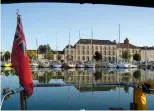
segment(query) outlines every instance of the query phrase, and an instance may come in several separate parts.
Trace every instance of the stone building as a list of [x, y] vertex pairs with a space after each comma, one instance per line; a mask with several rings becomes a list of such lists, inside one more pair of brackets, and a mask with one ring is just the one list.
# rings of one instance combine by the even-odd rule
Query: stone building
[[127, 50], [131, 56], [131, 59], [129, 60], [133, 60], [133, 55], [137, 53], [141, 54], [139, 53], [141, 53], [140, 47], [138, 47], [134, 45], [129, 42], [128, 38], [126, 38], [123, 43], [118, 43], [117, 46], [117, 59], [120, 60], [121, 60], [122, 51], [123, 52]]
[[68, 58], [67, 58], [69, 54], [71, 56], [73, 61], [81, 61], [83, 62], [88, 61], [92, 61], [96, 51], [100, 52], [102, 55], [102, 61], [115, 61], [116, 59], [116, 43], [114, 40], [113, 42], [109, 40], [100, 40], [92, 39], [94, 40], [88, 39], [80, 39], [74, 46], [70, 45], [68, 45], [64, 48], [65, 60], [66, 62]]
[[140, 47], [141, 49], [141, 60], [144, 61], [154, 61], [154, 47]]

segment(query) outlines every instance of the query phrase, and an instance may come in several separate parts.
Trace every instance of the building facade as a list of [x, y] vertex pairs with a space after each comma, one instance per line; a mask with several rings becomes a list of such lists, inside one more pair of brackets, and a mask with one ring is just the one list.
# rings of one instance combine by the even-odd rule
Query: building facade
[[93, 61], [93, 56], [94, 56], [96, 51], [98, 51], [102, 56], [102, 61], [115, 61], [116, 59], [116, 43], [114, 40], [113, 42], [108, 40], [98, 40], [92, 39], [94, 40], [88, 39], [80, 39], [74, 46], [70, 45], [67, 45], [64, 49], [64, 53], [65, 61], [69, 60], [68, 59], [69, 54], [70, 55], [73, 61], [83, 61], [81, 62], [89, 61]]
[[140, 47], [141, 49], [141, 60], [144, 61], [154, 61], [154, 47]]
[[117, 46], [117, 56], [118, 60], [122, 60], [122, 56], [121, 58], [123, 52], [126, 51], [128, 51], [131, 57], [130, 59], [132, 62], [133, 58], [133, 55], [138, 53], [139, 55], [141, 52], [141, 48], [134, 45], [128, 42], [130, 41], [126, 38], [123, 43], [118, 43]]

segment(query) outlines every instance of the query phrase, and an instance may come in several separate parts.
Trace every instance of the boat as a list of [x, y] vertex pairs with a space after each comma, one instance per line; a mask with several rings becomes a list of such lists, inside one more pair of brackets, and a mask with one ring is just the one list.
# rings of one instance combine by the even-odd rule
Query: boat
[[76, 67], [79, 68], [84, 68], [85, 67], [84, 63], [80, 62], [82, 61], [77, 61], [76, 63]]
[[117, 64], [117, 67], [120, 68], [130, 68], [130, 64], [121, 62]]
[[88, 68], [95, 68], [95, 64], [93, 64], [93, 63], [89, 61], [85, 63], [85, 67]]
[[39, 67], [39, 63], [35, 62], [33, 62], [29, 65], [33, 68], [35, 68]]
[[58, 61], [58, 56], [59, 56], [58, 52], [57, 41], [57, 32], [56, 34], [56, 57], [57, 61], [52, 61], [52, 65], [50, 65], [54, 68], [61, 68], [62, 66], [61, 62]]
[[138, 65], [130, 64], [130, 66], [128, 67], [133, 68], [138, 68]]
[[7, 67], [11, 67], [12, 65], [12, 63], [7, 62], [2, 64], [4, 65], [2, 66]]
[[51, 67], [52, 66], [54, 68], [61, 68], [62, 66], [62, 64], [61, 63], [56, 61], [57, 62], [52, 63]]
[[39, 66], [43, 68], [49, 68], [51, 65], [49, 61], [47, 60], [43, 61], [40, 61]]
[[68, 61], [68, 62], [63, 64], [63, 67], [66, 68], [75, 68], [76, 67], [76, 63], [72, 61]]
[[106, 66], [109, 68], [117, 68], [117, 64], [115, 63], [110, 63]]

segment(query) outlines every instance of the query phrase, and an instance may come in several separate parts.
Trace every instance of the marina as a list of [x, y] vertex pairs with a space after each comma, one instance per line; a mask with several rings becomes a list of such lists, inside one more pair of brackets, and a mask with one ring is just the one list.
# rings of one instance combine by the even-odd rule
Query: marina
[[[134, 88], [125, 86], [118, 84], [119, 83], [135, 83], [139, 80], [140, 81], [154, 81], [154, 75], [153, 71], [148, 70], [130, 69], [122, 69], [110, 68], [106, 69], [102, 68], [94, 68], [96, 69], [90, 68], [86, 69], [82, 68], [72, 68], [68, 69], [56, 68], [32, 68], [33, 79], [33, 83], [38, 84], [38, 87], [34, 87], [34, 94], [27, 101], [27, 110], [47, 110], [51, 109], [56, 110], [66, 110], [70, 109], [75, 110], [79, 110], [83, 109], [90, 110], [99, 110], [104, 109], [108, 110], [110, 108], [115, 107], [119, 107], [128, 110], [130, 109], [130, 105], [133, 101], [133, 92]], [[13, 89], [18, 88], [19, 85], [18, 78], [13, 68], [4, 68], [1, 73], [2, 85], [2, 89], [8, 88]], [[20, 102], [19, 93], [12, 95], [5, 100], [3, 104], [2, 110], [9, 110], [11, 109], [20, 110]], [[146, 94], [146, 105], [148, 110], [153, 109], [153, 94]], [[140, 71], [139, 77], [134, 75], [136, 71]], [[63, 87], [57, 87], [58, 83], [60, 86], [65, 85]], [[51, 83], [52, 87], [48, 87]], [[110, 102], [109, 104], [103, 100]], [[9, 84], [10, 81], [13, 84]], [[59, 103], [60, 105], [62, 107], [59, 107]], [[41, 87], [39, 87], [40, 83]], [[38, 101], [42, 101], [41, 103]]]

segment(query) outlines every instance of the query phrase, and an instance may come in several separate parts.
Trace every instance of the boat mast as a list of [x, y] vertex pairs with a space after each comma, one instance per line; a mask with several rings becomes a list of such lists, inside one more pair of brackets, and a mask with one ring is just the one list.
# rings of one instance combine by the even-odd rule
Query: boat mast
[[47, 59], [48, 47], [48, 36], [47, 39], [47, 45], [46, 49], [47, 47], [46, 53], [46, 57]]
[[69, 31], [69, 53], [68, 57], [70, 58], [70, 28]]
[[92, 62], [93, 60], [93, 31], [91, 27], [91, 41], [92, 53]]
[[[120, 23], [119, 25], [119, 43], [118, 46], [120, 50]], [[119, 58], [119, 57], [118, 56], [118, 58]]]
[[36, 42], [37, 50], [36, 48], [37, 59], [38, 61], [38, 49], [39, 51], [38, 46], [38, 42], [36, 37]]
[[56, 33], [56, 58], [58, 61], [58, 53], [57, 42], [57, 31]]

